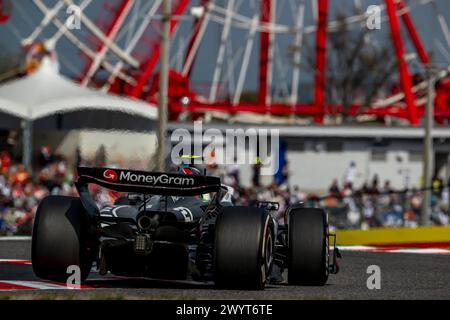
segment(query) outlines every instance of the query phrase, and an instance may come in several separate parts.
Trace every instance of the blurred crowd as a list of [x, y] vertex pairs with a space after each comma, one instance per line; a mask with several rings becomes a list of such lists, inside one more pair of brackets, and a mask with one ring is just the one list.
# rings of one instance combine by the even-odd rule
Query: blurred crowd
[[[424, 194], [424, 190], [413, 189], [396, 190], [392, 188], [389, 179], [380, 187], [378, 175], [375, 175], [371, 184], [365, 184], [360, 188], [355, 190], [350, 183], [344, 183], [343, 187], [339, 188], [337, 181], [333, 182], [329, 190], [329, 195], [321, 199], [315, 200], [319, 205], [327, 209], [334, 224], [338, 228], [359, 228], [366, 229], [376, 227], [418, 227], [420, 215], [422, 211]], [[450, 213], [449, 198], [449, 184], [444, 184], [443, 180], [436, 177], [433, 179], [432, 186], [426, 186], [431, 192], [431, 210], [430, 223], [433, 225], [449, 225], [450, 221], [449, 217]]]
[[[253, 205], [260, 201], [274, 201], [280, 204], [279, 212], [280, 216], [289, 205], [302, 202], [308, 206], [321, 207], [328, 211], [330, 224], [335, 228], [358, 228], [366, 229], [376, 227], [414, 227], [418, 225], [423, 199], [423, 190], [394, 190], [388, 180], [381, 185], [378, 176], [374, 176], [372, 181], [357, 189], [353, 188], [352, 165], [346, 174], [344, 181], [340, 184], [338, 180], [332, 182], [326, 196], [305, 192], [290, 179], [288, 163], [286, 163], [271, 185], [263, 186], [260, 182], [260, 168], [257, 163], [253, 168], [251, 187], [244, 187], [241, 182], [239, 166], [230, 165], [225, 167], [212, 164], [207, 167], [208, 174], [222, 177], [223, 183], [233, 187], [235, 191], [234, 200], [237, 205]], [[0, 151], [0, 235], [30, 235], [38, 202], [48, 194], [76, 196], [77, 192], [73, 184], [74, 168], [80, 164], [102, 166], [106, 164], [105, 149], [101, 147], [95, 158], [90, 162], [83, 161], [78, 150], [70, 167], [65, 158], [53, 155], [48, 147], [42, 147], [39, 157], [39, 162], [34, 174], [30, 175], [22, 164], [15, 163], [6, 151]], [[433, 180], [431, 204], [432, 208], [431, 225], [449, 225], [450, 203], [450, 184], [437, 177]], [[99, 207], [112, 203], [118, 194], [102, 188], [95, 187], [91, 190]]]
[[[43, 146], [40, 151], [34, 174], [32, 175], [27, 171], [24, 165], [20, 163], [16, 163], [10, 153], [6, 150], [0, 151], [0, 236], [5, 235], [30, 235], [31, 233], [37, 207], [39, 203], [45, 196], [51, 195], [79, 196], [73, 182], [76, 166], [81, 164], [105, 166], [105, 153], [104, 146], [100, 147], [95, 157], [91, 162], [83, 161], [78, 149], [71, 165], [64, 157], [53, 154], [49, 146]], [[93, 188], [93, 193], [96, 200], [100, 203], [105, 203], [108, 201], [113, 201], [116, 196], [113, 192], [102, 191], [98, 188]]]
[[24, 165], [15, 163], [10, 158], [9, 154], [4, 151], [0, 152], [0, 235], [30, 235], [32, 229], [33, 221], [38, 203], [42, 199], [47, 195], [51, 194], [58, 195], [76, 195], [77, 193], [72, 183], [73, 174], [71, 170], [64, 159], [59, 157], [51, 157], [48, 149], [43, 148], [40, 157], [40, 168], [33, 177], [28, 173]]
[[[280, 214], [291, 204], [303, 202], [306, 206], [324, 208], [328, 212], [330, 225], [334, 228], [345, 229], [367, 229], [377, 227], [414, 227], [418, 226], [423, 203], [424, 191], [416, 189], [397, 190], [392, 187], [390, 181], [386, 180], [381, 186], [379, 176], [375, 175], [370, 183], [364, 183], [362, 187], [357, 189], [353, 187], [355, 165], [353, 162], [344, 174], [344, 180], [340, 185], [338, 179], [331, 182], [327, 195], [323, 196], [313, 193], [304, 192], [299, 186], [290, 181], [288, 163], [282, 170], [281, 178], [277, 179], [269, 186], [260, 186], [257, 166], [254, 169], [251, 187], [243, 187], [240, 182], [238, 168], [231, 166], [222, 171], [217, 167], [211, 170], [221, 177], [225, 184], [232, 186], [235, 190], [235, 203], [245, 205], [251, 205], [259, 201], [274, 201], [280, 204]], [[440, 177], [434, 177], [431, 188], [431, 225], [450, 225], [450, 181], [446, 183]]]

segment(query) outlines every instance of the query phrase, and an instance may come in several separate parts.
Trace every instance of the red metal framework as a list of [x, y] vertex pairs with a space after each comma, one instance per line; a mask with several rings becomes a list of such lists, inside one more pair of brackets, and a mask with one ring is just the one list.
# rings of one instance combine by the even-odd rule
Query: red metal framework
[[[108, 10], [112, 12], [114, 16], [113, 20], [105, 23], [106, 27], [105, 34], [108, 39], [113, 40], [125, 18], [127, 13], [130, 9], [133, 4], [133, 0], [123, 0], [116, 6], [110, 5], [109, 3], [105, 3], [105, 10]], [[92, 77], [98, 69], [100, 61], [96, 61], [88, 56], [87, 55], [88, 61], [83, 70], [81, 76], [81, 83], [85, 85], [88, 84]], [[100, 41], [96, 46], [95, 51], [96, 57], [105, 54], [107, 47], [106, 43]]]
[[[130, 95], [137, 98], [142, 97], [144, 87], [148, 82], [154, 70], [154, 68], [158, 61], [160, 56], [160, 45], [161, 44], [157, 43], [150, 58], [144, 64], [142, 68], [142, 72], [137, 79], [137, 82]], [[172, 15], [181, 15], [185, 10], [190, 0], [179, 0], [173, 11]], [[176, 19], [171, 21], [170, 28], [170, 34], [172, 35], [174, 31], [178, 24], [179, 20]]]
[[[170, 100], [170, 109], [173, 117], [182, 112], [202, 113], [208, 111], [219, 111], [234, 114], [241, 112], [247, 112], [263, 114], [267, 113], [280, 116], [294, 113], [301, 116], [311, 116], [316, 123], [322, 123], [325, 115], [340, 113], [344, 108], [340, 105], [327, 105], [325, 101], [326, 79], [326, 63], [328, 0], [318, 0], [318, 14], [316, 38], [316, 65], [314, 89], [314, 104], [297, 104], [293, 106], [286, 103], [269, 103], [268, 94], [270, 89], [268, 85], [268, 75], [270, 40], [270, 32], [261, 32], [259, 75], [259, 86], [258, 99], [256, 103], [243, 103], [233, 104], [228, 101], [223, 101], [211, 103], [191, 99], [189, 105], [185, 105], [180, 102], [179, 95]], [[370, 107], [361, 112], [362, 106], [353, 104], [348, 112], [349, 116], [372, 115], [381, 118], [388, 116], [398, 117], [407, 120], [413, 125], [418, 125], [420, 118], [424, 112], [424, 108], [416, 105], [411, 75], [405, 57], [405, 50], [398, 16], [401, 16], [413, 44], [421, 61], [425, 65], [429, 62], [428, 55], [415, 28], [412, 20], [403, 0], [385, 0], [386, 8], [393, 44], [398, 62], [400, 83], [404, 96], [403, 100], [385, 107]], [[446, 119], [450, 119], [450, 104], [446, 96], [450, 96], [447, 92], [450, 88], [446, 81], [440, 87], [436, 101], [441, 101], [435, 113], [437, 120], [441, 123]], [[271, 0], [262, 0], [261, 5], [261, 24], [271, 24]], [[176, 81], [172, 80], [170, 85], [177, 86]], [[178, 91], [172, 88], [172, 92]]]
[[[242, 112], [249, 112], [262, 114], [267, 113], [274, 115], [285, 115], [294, 113], [301, 116], [311, 116], [316, 123], [322, 123], [325, 115], [343, 111], [341, 105], [328, 105], [325, 100], [326, 82], [327, 38], [327, 30], [329, 5], [328, 0], [316, 0], [317, 4], [317, 21], [313, 104], [304, 104], [272, 103], [270, 98], [271, 90], [270, 76], [271, 68], [271, 32], [265, 29], [260, 32], [259, 65], [259, 86], [256, 103], [233, 103], [226, 101], [208, 102], [191, 89], [189, 78], [191, 74], [196, 44], [199, 39], [199, 33], [205, 22], [205, 14], [195, 20], [192, 33], [187, 47], [185, 65], [181, 74], [173, 69], [170, 73], [169, 106], [172, 118], [176, 118], [182, 112], [202, 113], [208, 111], [219, 111], [231, 114]], [[356, 104], [351, 106], [348, 112], [349, 116], [355, 116], [363, 114], [376, 116], [380, 118], [391, 116], [407, 119], [412, 125], [418, 125], [424, 109], [416, 105], [416, 98], [413, 92], [412, 77], [405, 59], [405, 46], [401, 31], [399, 16], [403, 22], [422, 64], [426, 65], [429, 61], [428, 55], [416, 30], [409, 12], [403, 0], [384, 0], [390, 31], [398, 65], [400, 84], [404, 98], [398, 102], [385, 107], [372, 107], [366, 108], [362, 112], [362, 107]], [[137, 98], [142, 98], [153, 102], [157, 102], [157, 87], [159, 76], [155, 70], [160, 54], [160, 46], [158, 41], [152, 41], [152, 51], [141, 65], [140, 70], [134, 71], [132, 75], [137, 83], [133, 86], [127, 85], [129, 90], [123, 90], [123, 86], [112, 86], [111, 91], [118, 91]], [[444, 97], [450, 90], [445, 84], [440, 87], [437, 100], [441, 102], [436, 112], [436, 118], [441, 120], [450, 118], [450, 111]], [[260, 5], [260, 26], [269, 26], [272, 22], [274, 6], [273, 0], [261, 0]], [[105, 34], [109, 36], [119, 22], [128, 2], [123, 0]], [[189, 0], [179, 0], [174, 4], [172, 14], [176, 16], [184, 13], [189, 3]], [[178, 19], [173, 19], [169, 30], [173, 33], [178, 24]], [[202, 0], [198, 3], [207, 11], [209, 0]], [[92, 60], [86, 67], [85, 71], [89, 70]], [[99, 47], [97, 51], [101, 51], [104, 47]], [[188, 104], [182, 99], [187, 98]]]
[[[183, 72], [171, 70], [170, 74], [169, 105], [172, 119], [176, 119], [181, 112], [202, 113], [208, 111], [218, 111], [234, 114], [241, 112], [249, 112], [261, 114], [284, 115], [293, 114], [312, 117], [315, 123], [323, 123], [324, 116], [342, 111], [343, 107], [339, 105], [327, 105], [325, 98], [326, 87], [327, 35], [329, 0], [317, 0], [317, 19], [313, 103], [307, 104], [271, 103], [271, 67], [272, 33], [266, 28], [260, 31], [259, 64], [259, 77], [257, 98], [256, 102], [250, 103], [241, 102], [233, 103], [228, 100], [210, 102], [191, 89], [190, 76], [202, 27], [204, 27], [206, 13], [208, 9], [209, 0], [200, 0], [198, 4], [204, 8], [204, 15], [195, 19], [186, 50]], [[426, 65], [429, 61], [428, 55], [416, 30], [412, 19], [403, 0], [384, 0], [390, 31], [398, 65], [400, 85], [404, 98], [397, 102], [386, 107], [370, 107], [362, 109], [360, 105], [352, 105], [348, 111], [349, 116], [372, 115], [382, 118], [386, 116], [393, 116], [407, 120], [413, 125], [418, 125], [423, 112], [423, 107], [418, 107], [413, 89], [413, 81], [405, 56], [405, 45], [401, 30], [400, 17], [408, 33], [410, 40], [414, 46], [422, 64]], [[135, 80], [135, 84], [119, 85], [124, 82], [118, 79], [115, 85], [111, 87], [110, 91], [123, 93], [134, 97], [156, 102], [159, 76], [155, 69], [160, 57], [160, 41], [150, 40], [151, 51], [139, 69], [129, 73]], [[260, 0], [260, 26], [267, 27], [273, 23], [273, 13], [275, 9], [273, 0]], [[440, 103], [436, 111], [436, 119], [441, 120], [450, 118], [450, 109], [443, 96], [447, 87], [444, 83], [440, 88], [437, 99]], [[129, 4], [129, 0], [122, 0], [105, 32], [107, 36], [114, 32]], [[189, 0], [179, 0], [174, 3], [172, 15], [178, 16], [184, 13], [189, 4]], [[170, 30], [171, 36], [179, 23], [179, 19], [172, 19]], [[95, 61], [90, 61], [86, 66], [84, 73], [84, 80], [89, 74], [89, 70]], [[98, 46], [96, 53], [105, 50], [104, 46]]]
[[421, 62], [425, 65], [429, 63], [429, 59], [428, 55], [416, 30], [412, 19], [409, 11], [405, 5], [403, 0], [396, 2], [396, 7], [398, 11], [405, 10], [401, 17], [405, 25], [413, 43], [415, 47]]
[[[259, 83], [258, 103], [264, 111], [269, 103], [268, 95], [269, 85], [268, 78], [269, 66], [270, 44], [270, 33], [266, 31], [261, 32], [260, 42]], [[266, 24], [271, 22], [272, 0], [261, 0], [261, 16], [260, 20], [262, 24]]]
[[[192, 70], [195, 60], [195, 47], [197, 42], [200, 41], [200, 33], [203, 26], [205, 22], [205, 17], [209, 2], [209, 0], [200, 0], [200, 6], [204, 8], [204, 14], [200, 17], [195, 19], [193, 30], [190, 40], [187, 47], [185, 60], [183, 68], [183, 74], [188, 77], [191, 75]], [[190, 61], [191, 58], [191, 54], [194, 58]]]
[[[316, 65], [314, 91], [314, 104], [298, 104], [294, 106], [280, 103], [268, 104], [267, 93], [269, 89], [267, 85], [267, 77], [269, 54], [270, 36], [269, 32], [261, 32], [259, 83], [258, 101], [254, 103], [241, 103], [233, 105], [227, 101], [208, 103], [192, 100], [188, 106], [184, 106], [177, 100], [171, 100], [170, 106], [172, 113], [179, 114], [182, 110], [193, 112], [204, 112], [210, 110], [226, 112], [233, 114], [241, 112], [268, 113], [275, 115], [297, 114], [303, 116], [312, 116], [315, 122], [322, 123], [324, 115], [342, 112], [343, 107], [339, 105], [326, 105], [325, 100], [327, 29], [328, 7], [328, 0], [318, 0], [318, 14], [316, 38]], [[423, 107], [417, 107], [412, 87], [412, 78], [405, 57], [405, 50], [398, 17], [400, 15], [421, 61], [424, 65], [429, 62], [428, 55], [415, 28], [412, 20], [403, 0], [385, 0], [387, 14], [393, 43], [398, 63], [400, 83], [404, 96], [403, 100], [385, 107], [370, 107], [363, 111], [360, 105], [352, 105], [348, 112], [350, 117], [363, 114], [376, 116], [380, 118], [387, 116], [393, 116], [407, 120], [413, 125], [418, 125], [420, 117], [424, 114]], [[261, 4], [261, 23], [270, 23], [271, 0], [264, 0]], [[437, 100], [441, 101], [440, 107], [436, 112], [436, 119], [448, 119], [450, 115], [450, 108], [441, 102], [445, 100], [439, 95]], [[441, 95], [445, 90], [446, 86], [441, 86]], [[402, 10], [402, 14], [398, 14]]]
[[[327, 76], [327, 53], [328, 29], [329, 0], [312, 0], [304, 3], [315, 1], [317, 10], [315, 42], [315, 59], [314, 84], [311, 103], [295, 103], [297, 97], [293, 95], [291, 100], [276, 100], [272, 83], [272, 66], [278, 62], [275, 51], [277, 35], [274, 29], [281, 24], [273, 19], [278, 8], [276, 0], [266, 0], [254, 1], [254, 9], [259, 11], [254, 21], [257, 26], [246, 22], [242, 13], [221, 6], [220, 2], [208, 0], [173, 0], [170, 30], [172, 38], [179, 25], [181, 16], [189, 16], [188, 7], [197, 6], [190, 33], [185, 39], [186, 47], [184, 53], [181, 49], [181, 70], [171, 70], [169, 76], [169, 108], [172, 119], [177, 119], [183, 112], [190, 112], [196, 115], [211, 111], [218, 111], [230, 114], [247, 112], [280, 116], [295, 115], [309, 117], [317, 123], [323, 123], [326, 116], [330, 115], [334, 116], [344, 110], [343, 106], [326, 102]], [[257, 84], [257, 92], [251, 98], [241, 99], [242, 84], [234, 97], [224, 94], [219, 94], [213, 99], [208, 99], [204, 92], [193, 90], [194, 85], [191, 80], [193, 66], [206, 29], [212, 16], [225, 27], [226, 21], [232, 21], [237, 25], [248, 25], [248, 43], [253, 43], [252, 34], [259, 36], [259, 54]], [[137, 33], [136, 40], [137, 45], [125, 53], [129, 55], [125, 58], [117, 54], [117, 49], [111, 48], [97, 35], [91, 35], [93, 41], [89, 45], [93, 54], [86, 55], [87, 61], [79, 79], [85, 86], [94, 78], [96, 85], [103, 82], [95, 78], [97, 71], [106, 70], [111, 76], [105, 90], [138, 98], [153, 102], [157, 101], [159, 76], [157, 68], [160, 56], [160, 40], [157, 31], [160, 25], [153, 17], [144, 24], [144, 33]], [[418, 125], [424, 112], [423, 101], [421, 106], [418, 98], [423, 98], [413, 89], [417, 84], [409, 69], [405, 48], [408, 42], [412, 43], [421, 63], [426, 66], [429, 62], [429, 57], [411, 17], [409, 9], [404, 0], [379, 0], [379, 4], [385, 4], [387, 20], [398, 66], [398, 72], [401, 92], [376, 105], [367, 107], [355, 103], [345, 112], [351, 117], [362, 115], [371, 115], [383, 120], [388, 116], [404, 119], [413, 125]], [[106, 20], [95, 22], [106, 38], [115, 43], [115, 38], [135, 2], [131, 0], [104, 0]], [[450, 82], [444, 79], [438, 83], [435, 112], [436, 120], [441, 123], [450, 120]], [[0, 20], [9, 18], [10, 9], [8, 0], [0, 0]], [[114, 73], [103, 63], [110, 49], [116, 56]], [[157, 12], [161, 2], [154, 0], [151, 11]], [[220, 76], [226, 72], [218, 72], [219, 76], [213, 80], [223, 81]], [[215, 83], [214, 88], [226, 86], [221, 83]], [[123, 61], [129, 57], [133, 58], [133, 63]], [[223, 68], [221, 58], [216, 68]], [[247, 68], [241, 68], [242, 74], [247, 73]], [[408, 33], [402, 33], [403, 26]], [[144, 17], [148, 12], [141, 12]], [[213, 62], [216, 57], [210, 56]]]
[[0, 23], [4, 23], [8, 21], [11, 15], [12, 7], [11, 1], [9, 0], [0, 0]]
[[327, 26], [328, 4], [328, 0], [318, 0], [318, 20], [316, 36], [316, 59], [315, 82], [314, 95], [315, 101], [315, 105], [318, 111], [318, 114], [314, 116], [315, 122], [319, 123], [323, 122], [323, 116], [325, 112], [325, 92], [326, 70], [326, 57], [327, 35]]
[[416, 125], [419, 123], [419, 119], [414, 97], [412, 90], [412, 81], [408, 66], [405, 60], [405, 50], [402, 38], [401, 33], [400, 27], [397, 15], [397, 7], [393, 0], [385, 0], [387, 13], [388, 14], [391, 33], [393, 41], [398, 62], [400, 77], [400, 81], [403, 91], [405, 95], [405, 101], [407, 106], [408, 114], [408, 119], [412, 125]]

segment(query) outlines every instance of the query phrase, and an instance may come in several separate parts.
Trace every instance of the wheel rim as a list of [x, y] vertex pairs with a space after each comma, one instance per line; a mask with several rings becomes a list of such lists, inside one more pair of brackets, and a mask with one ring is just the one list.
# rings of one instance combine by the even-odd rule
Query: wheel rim
[[272, 233], [269, 226], [269, 216], [268, 218], [265, 225], [262, 251], [261, 268], [261, 277], [263, 285], [266, 282], [272, 261], [273, 242]]
[[268, 270], [272, 262], [272, 254], [273, 248], [272, 250], [273, 245], [273, 241], [272, 236], [270, 230], [268, 230], [267, 235], [265, 252], [265, 256], [264, 258], [267, 270]]

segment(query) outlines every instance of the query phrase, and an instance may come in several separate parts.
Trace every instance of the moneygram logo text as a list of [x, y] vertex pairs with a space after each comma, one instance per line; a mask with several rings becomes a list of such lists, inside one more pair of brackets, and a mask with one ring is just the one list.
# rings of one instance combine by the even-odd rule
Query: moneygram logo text
[[189, 186], [194, 186], [194, 179], [191, 177], [184, 177], [172, 176], [165, 174], [158, 175], [148, 174], [139, 174], [128, 171], [122, 171], [119, 176], [119, 180], [122, 181], [142, 183], [153, 185], [166, 185]]

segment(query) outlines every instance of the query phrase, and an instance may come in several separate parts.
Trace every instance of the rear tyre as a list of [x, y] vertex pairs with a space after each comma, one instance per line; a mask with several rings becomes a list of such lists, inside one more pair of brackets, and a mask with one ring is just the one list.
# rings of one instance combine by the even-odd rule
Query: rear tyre
[[95, 254], [95, 247], [92, 236], [89, 236], [89, 225], [86, 212], [79, 198], [62, 196], [48, 196], [42, 200], [37, 210], [32, 237], [32, 262], [34, 273], [41, 278], [56, 281], [65, 282], [68, 277], [67, 268], [72, 265], [79, 266], [81, 274], [81, 281], [85, 280], [90, 271]]
[[329, 272], [328, 267], [328, 253], [327, 221], [326, 214], [322, 209], [293, 207], [288, 214], [289, 219], [288, 248], [288, 280], [289, 284], [298, 285], [323, 286], [327, 281]]
[[268, 213], [258, 208], [248, 207], [224, 207], [217, 220], [215, 234], [215, 254], [214, 258], [215, 272], [215, 282], [218, 287], [225, 288], [236, 288], [260, 290], [264, 289], [270, 270], [272, 262], [274, 244], [273, 221]]

